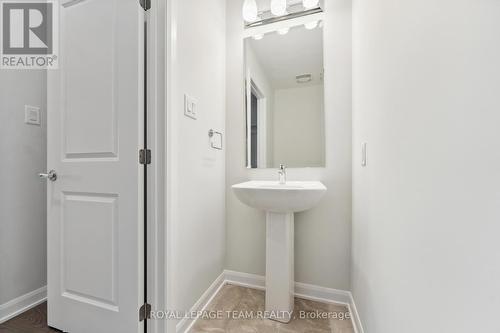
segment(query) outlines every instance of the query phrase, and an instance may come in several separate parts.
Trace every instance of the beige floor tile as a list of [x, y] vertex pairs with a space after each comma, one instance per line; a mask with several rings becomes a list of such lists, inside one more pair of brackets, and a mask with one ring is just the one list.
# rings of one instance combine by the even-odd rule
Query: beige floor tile
[[209, 305], [206, 310], [215, 311], [223, 311], [224, 317], [220, 319], [201, 319], [196, 322], [190, 333], [354, 333], [351, 320], [347, 319], [342, 320], [337, 319], [348, 312], [347, 308], [340, 305], [328, 304], [297, 298], [295, 300], [295, 308], [294, 317], [288, 325], [271, 320], [251, 316], [265, 311], [265, 292], [253, 289], [230, 285], [225, 285]]

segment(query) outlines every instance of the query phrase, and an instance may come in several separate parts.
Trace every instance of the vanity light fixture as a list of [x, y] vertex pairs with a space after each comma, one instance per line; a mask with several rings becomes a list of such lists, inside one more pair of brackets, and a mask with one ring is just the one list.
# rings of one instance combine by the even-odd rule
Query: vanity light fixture
[[242, 12], [244, 20], [248, 22], [255, 22], [258, 18], [258, 9], [257, 5], [256, 0], [245, 0], [244, 5], [243, 3], [243, 8]]
[[258, 35], [254, 35], [252, 38], [255, 40], [262, 40], [264, 36], [264, 34], [256, 34]]
[[319, 22], [317, 21], [311, 21], [313, 22], [309, 22], [305, 24], [304, 23], [304, 27], [309, 30], [315, 29], [318, 26]]
[[[279, 22], [285, 21], [322, 13], [324, 12], [320, 0], [257, 0], [260, 1], [268, 1], [270, 4], [268, 9], [262, 9], [260, 12], [256, 0], [244, 0], [242, 12], [245, 23], [245, 29], [256, 27], [261, 27], [265, 25], [273, 24]], [[316, 26], [310, 28], [315, 28]]]
[[277, 33], [280, 35], [285, 35], [289, 32], [290, 28], [283, 28], [278, 30], [277, 29]]
[[287, 1], [285, 0], [271, 0], [271, 6], [270, 4], [271, 13], [276, 16], [282, 16], [287, 14]]
[[312, 9], [318, 7], [319, 1], [320, 0], [303, 0], [303, 5], [305, 9]]

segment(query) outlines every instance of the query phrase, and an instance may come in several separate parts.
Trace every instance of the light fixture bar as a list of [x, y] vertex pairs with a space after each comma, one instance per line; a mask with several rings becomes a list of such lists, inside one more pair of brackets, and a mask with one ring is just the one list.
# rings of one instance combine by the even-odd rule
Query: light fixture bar
[[291, 13], [283, 16], [266, 18], [259, 21], [251, 22], [245, 24], [245, 29], [258, 27], [283, 21], [297, 18], [324, 12], [320, 5], [319, 7], [304, 11], [296, 12]]

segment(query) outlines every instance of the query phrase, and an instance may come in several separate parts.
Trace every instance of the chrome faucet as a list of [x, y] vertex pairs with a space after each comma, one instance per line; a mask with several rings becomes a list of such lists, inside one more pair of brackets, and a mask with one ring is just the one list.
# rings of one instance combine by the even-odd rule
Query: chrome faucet
[[281, 163], [278, 171], [279, 177], [279, 184], [285, 184], [286, 182], [286, 167], [282, 164]]

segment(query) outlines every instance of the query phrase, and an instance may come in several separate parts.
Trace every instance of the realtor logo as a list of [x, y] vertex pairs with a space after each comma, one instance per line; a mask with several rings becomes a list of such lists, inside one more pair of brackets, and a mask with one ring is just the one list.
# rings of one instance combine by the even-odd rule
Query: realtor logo
[[22, 1], [0, 0], [1, 38], [1, 68], [24, 69], [57, 68], [57, 35], [56, 31], [57, 13], [57, 3], [53, 0], [38, 0]]

